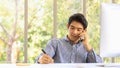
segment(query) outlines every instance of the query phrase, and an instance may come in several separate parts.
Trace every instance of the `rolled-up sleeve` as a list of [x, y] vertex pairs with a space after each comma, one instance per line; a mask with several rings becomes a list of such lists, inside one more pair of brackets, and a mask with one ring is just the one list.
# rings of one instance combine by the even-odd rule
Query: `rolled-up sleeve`
[[102, 58], [93, 51], [95, 50], [92, 50], [88, 52], [86, 62], [89, 63], [102, 63]]

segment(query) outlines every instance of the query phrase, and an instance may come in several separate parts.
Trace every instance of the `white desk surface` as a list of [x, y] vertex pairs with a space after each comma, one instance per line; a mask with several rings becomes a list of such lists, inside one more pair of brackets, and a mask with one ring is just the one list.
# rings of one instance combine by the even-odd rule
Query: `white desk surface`
[[27, 68], [120, 68], [120, 63], [110, 63], [106, 64], [102, 63], [61, 63], [59, 64], [0, 64], [0, 68], [24, 68], [22, 67]]

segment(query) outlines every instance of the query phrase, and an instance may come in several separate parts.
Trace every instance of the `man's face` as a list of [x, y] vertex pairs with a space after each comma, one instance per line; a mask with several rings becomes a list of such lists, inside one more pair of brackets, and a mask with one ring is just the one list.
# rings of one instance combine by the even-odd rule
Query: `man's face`
[[74, 21], [69, 25], [67, 26], [68, 28], [68, 37], [72, 42], [73, 40], [73, 42], [78, 40], [79, 39], [79, 35], [83, 32], [84, 28], [83, 30], [83, 25], [81, 23]]

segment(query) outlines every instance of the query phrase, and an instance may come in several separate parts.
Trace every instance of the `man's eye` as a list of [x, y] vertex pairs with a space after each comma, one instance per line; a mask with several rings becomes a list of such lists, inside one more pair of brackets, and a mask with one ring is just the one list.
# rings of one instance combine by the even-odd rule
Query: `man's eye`
[[78, 29], [78, 31], [82, 31], [82, 29]]

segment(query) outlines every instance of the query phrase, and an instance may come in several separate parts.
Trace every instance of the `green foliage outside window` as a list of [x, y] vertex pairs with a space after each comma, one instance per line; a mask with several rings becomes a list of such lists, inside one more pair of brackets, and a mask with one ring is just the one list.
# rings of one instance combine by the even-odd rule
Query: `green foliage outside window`
[[[45, 47], [48, 41], [53, 38], [53, 0], [29, 0], [28, 3], [28, 63], [34, 63], [35, 58], [41, 53], [41, 49]], [[89, 25], [88, 28], [88, 32], [90, 41], [89, 41], [90, 43], [94, 48], [97, 52], [99, 54], [100, 35], [100, 0], [86, 0], [86, 17], [88, 21]], [[67, 26], [68, 19], [71, 14], [78, 12], [82, 13], [82, 0], [57, 0], [57, 37], [60, 38], [64, 37], [66, 35], [67, 31], [66, 24]], [[0, 4], [3, 6], [0, 6], [0, 22], [5, 28], [8, 32], [8, 33], [12, 34], [11, 33], [13, 29], [13, 26], [12, 26], [15, 21], [15, 4], [14, 0], [1, 0]], [[23, 62], [24, 60], [24, 47], [23, 49], [24, 38], [23, 34], [24, 30], [24, 0], [15, 0], [18, 1], [18, 22], [16, 30], [16, 34], [20, 35], [20, 37], [14, 42], [20, 42], [20, 53], [18, 58], [18, 62]], [[5, 61], [6, 61], [6, 47], [9, 45], [6, 45], [1, 39], [0, 41], [0, 61], [3, 61], [1, 63]], [[4, 31], [3, 31], [0, 26], [0, 37], [4, 37], [4, 39], [9, 39], [5, 36]], [[104, 0], [101, 2], [109, 2], [109, 0]], [[116, 3], [120, 3], [120, 1], [118, 0], [116, 0]], [[107, 59], [106, 58], [106, 62], [108, 62], [111, 60]], [[3, 4], [6, 3], [8, 4]]]

